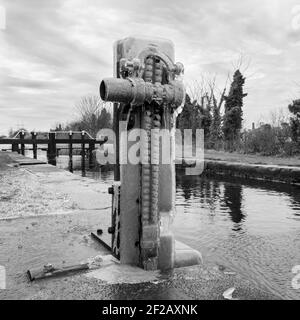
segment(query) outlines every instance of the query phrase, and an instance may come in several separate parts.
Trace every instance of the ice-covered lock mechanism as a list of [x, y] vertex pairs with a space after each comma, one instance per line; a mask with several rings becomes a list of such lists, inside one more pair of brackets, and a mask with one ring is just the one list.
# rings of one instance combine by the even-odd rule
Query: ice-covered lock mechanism
[[[174, 238], [169, 228], [175, 209], [175, 166], [174, 129], [176, 121], [176, 110], [183, 104], [185, 96], [185, 89], [181, 79], [185, 67], [180, 63], [174, 63], [174, 47], [171, 41], [163, 39], [147, 39], [130, 37], [116, 42], [114, 48], [114, 77], [102, 79], [100, 86], [100, 95], [103, 101], [114, 102], [113, 127], [116, 135], [115, 154], [116, 152], [115, 182], [112, 188], [113, 203], [112, 208], [112, 247], [114, 254], [120, 258], [121, 263], [137, 265], [149, 270], [174, 268], [175, 250]], [[140, 156], [140, 163], [131, 163], [127, 158], [128, 150], [139, 142]], [[133, 129], [144, 130], [144, 138], [137, 141], [125, 140]], [[169, 143], [165, 145], [160, 145], [160, 135], [162, 131], [169, 133]], [[162, 149], [169, 154], [170, 163], [162, 163], [161, 157]], [[119, 159], [124, 159], [124, 153], [127, 161], [123, 162]], [[125, 131], [127, 135], [121, 135]]]

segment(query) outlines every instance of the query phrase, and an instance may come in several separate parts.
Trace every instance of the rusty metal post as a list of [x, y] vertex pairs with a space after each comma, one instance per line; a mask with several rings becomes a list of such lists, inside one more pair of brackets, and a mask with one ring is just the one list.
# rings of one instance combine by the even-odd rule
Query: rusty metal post
[[22, 131], [20, 133], [20, 139], [24, 141], [22, 141], [21, 142], [21, 153], [24, 157], [25, 153], [25, 146], [24, 142], [25, 137], [25, 133], [26, 132]]
[[[104, 78], [100, 85], [100, 97], [105, 101], [114, 102], [114, 128], [116, 136], [116, 145], [115, 149], [117, 162], [115, 173], [115, 182], [113, 188], [113, 198], [112, 223], [113, 241], [112, 249], [114, 253], [119, 254], [121, 263], [138, 265], [148, 270], [172, 268], [174, 264], [174, 236], [168, 232], [168, 221], [172, 216], [174, 211], [175, 187], [175, 167], [173, 162], [165, 164], [160, 163], [160, 147], [159, 143], [161, 128], [169, 132], [171, 141], [176, 119], [177, 109], [184, 103], [185, 91], [181, 78], [184, 66], [180, 63], [174, 63], [174, 47], [171, 41], [162, 39], [143, 39], [130, 37], [116, 42], [114, 48], [114, 78]], [[129, 151], [134, 143], [120, 133], [136, 129], [144, 133], [144, 137], [140, 136], [140, 157], [139, 162], [131, 163], [127, 156]], [[173, 151], [172, 147], [165, 147], [172, 159]], [[165, 221], [162, 229], [162, 215]]]
[[[33, 158], [36, 159], [37, 159], [37, 144], [35, 143], [33, 143]], [[35, 132], [31, 132], [32, 138], [32, 140], [36, 140], [37, 133]]]
[[71, 130], [69, 133], [69, 163], [68, 167], [70, 172], [73, 173], [73, 152], [72, 137], [73, 134]]
[[81, 141], [82, 139], [81, 148], [81, 166], [82, 176], [85, 176], [86, 175], [85, 168], [85, 144], [84, 139], [85, 141], [85, 131], [82, 131], [81, 134]]
[[56, 154], [57, 156], [56, 147], [56, 137], [55, 132], [50, 132], [49, 135], [49, 141], [48, 145], [47, 154], [48, 163], [52, 165], [56, 166]]
[[120, 147], [119, 142], [120, 144], [119, 137], [119, 120], [120, 122], [119, 115], [119, 105], [118, 103], [114, 103], [113, 106], [113, 130], [115, 134], [114, 151], [115, 149], [115, 160], [116, 162], [114, 168], [114, 181], [120, 181]]

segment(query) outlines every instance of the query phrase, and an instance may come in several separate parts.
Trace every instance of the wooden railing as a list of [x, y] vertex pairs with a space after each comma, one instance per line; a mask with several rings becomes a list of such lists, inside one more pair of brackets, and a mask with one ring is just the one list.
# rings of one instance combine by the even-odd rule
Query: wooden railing
[[[68, 167], [70, 172], [73, 172], [73, 150], [79, 148], [74, 148], [73, 144], [80, 144], [81, 146], [80, 150], [81, 158], [81, 169], [83, 174], [85, 174], [85, 161], [86, 155], [88, 155], [89, 163], [89, 168], [91, 168], [93, 164], [93, 152], [97, 144], [101, 145], [107, 141], [107, 138], [100, 140], [93, 139], [86, 131], [76, 132], [50, 132], [46, 134], [49, 137], [37, 138], [42, 133], [31, 132], [29, 137], [24, 131], [20, 131], [14, 138], [6, 138], [0, 139], [0, 145], [11, 145], [11, 151], [16, 152], [25, 156], [25, 145], [32, 145], [31, 149], [33, 152], [33, 158], [37, 160], [37, 149], [46, 150], [48, 163], [52, 165], [56, 165], [56, 159], [60, 150], [65, 149], [69, 149], [69, 162]], [[67, 144], [68, 148], [57, 148], [57, 144]], [[47, 145], [47, 148], [38, 147], [39, 144]], [[89, 148], [85, 148], [87, 144]]]

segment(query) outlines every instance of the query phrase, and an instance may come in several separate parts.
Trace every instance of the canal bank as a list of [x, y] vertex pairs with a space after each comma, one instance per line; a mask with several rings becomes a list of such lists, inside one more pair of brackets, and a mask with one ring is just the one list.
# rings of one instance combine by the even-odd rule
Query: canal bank
[[[255, 155], [250, 155], [211, 150], [205, 150], [204, 159], [204, 170], [202, 174], [206, 176], [224, 176], [248, 179], [268, 181], [299, 185], [300, 183], [300, 157], [283, 158], [279, 157], [267, 157]], [[189, 167], [194, 167], [196, 163], [195, 159], [191, 158], [184, 159], [186, 160], [177, 159], [177, 168], [182, 169]]]
[[108, 255], [107, 251], [90, 238], [90, 232], [98, 228], [106, 230], [110, 223], [110, 211], [111, 199], [106, 192], [109, 184], [80, 177], [46, 164], [25, 164], [19, 165], [17, 160], [12, 158], [11, 154], [0, 153], [1, 204], [0, 211], [0, 264], [6, 268], [7, 276], [7, 289], [0, 291], [0, 298], [9, 299], [223, 299], [223, 293], [230, 288], [235, 288], [233, 297], [240, 299], [274, 299], [278, 298], [263, 287], [242, 277], [236, 273], [218, 266], [206, 265], [205, 262], [199, 266], [177, 269], [170, 273], [162, 274], [157, 272], [151, 273], [140, 270], [137, 277], [137, 269], [124, 267], [114, 263], [98, 270], [62, 278], [56, 278], [29, 283], [25, 275], [26, 270], [43, 266], [48, 263], [62, 266], [81, 262], [98, 255]]

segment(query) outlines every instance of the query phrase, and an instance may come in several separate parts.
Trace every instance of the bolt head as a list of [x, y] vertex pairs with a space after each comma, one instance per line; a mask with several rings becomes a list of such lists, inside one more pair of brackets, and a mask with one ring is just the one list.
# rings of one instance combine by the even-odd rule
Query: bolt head
[[177, 62], [175, 65], [175, 74], [178, 75], [183, 74], [184, 72], [184, 66], [181, 62]]

